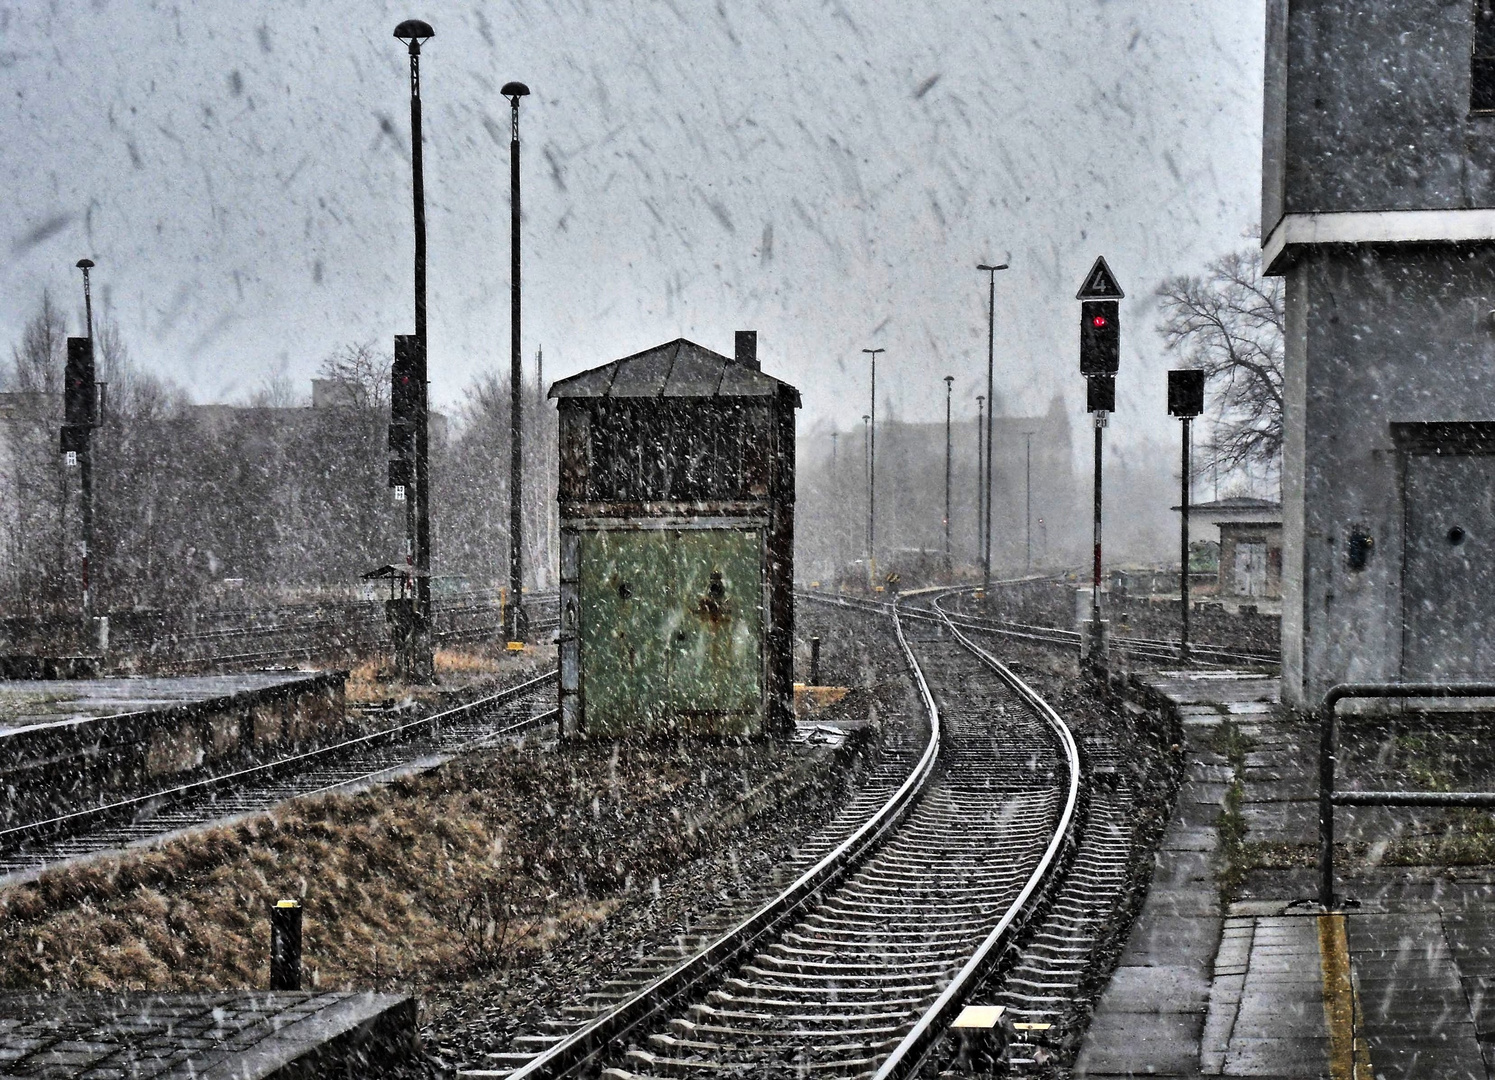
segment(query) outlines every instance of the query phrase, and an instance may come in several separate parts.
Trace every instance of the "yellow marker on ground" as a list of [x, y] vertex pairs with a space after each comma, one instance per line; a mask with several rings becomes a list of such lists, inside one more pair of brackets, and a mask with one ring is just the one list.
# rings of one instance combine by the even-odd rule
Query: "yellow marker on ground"
[[1322, 969], [1325, 1019], [1330, 1038], [1330, 1075], [1333, 1080], [1369, 1080], [1373, 1075], [1367, 1044], [1356, 1023], [1360, 1014], [1352, 977], [1344, 913], [1330, 913], [1318, 916], [1318, 927]]
[[522, 652], [525, 648], [525, 643], [517, 641], [509, 641], [506, 646], [507, 651], [512, 652]]
[[966, 1005], [951, 1026], [957, 1028], [991, 1029], [999, 1023], [1005, 1012], [1006, 1006]]

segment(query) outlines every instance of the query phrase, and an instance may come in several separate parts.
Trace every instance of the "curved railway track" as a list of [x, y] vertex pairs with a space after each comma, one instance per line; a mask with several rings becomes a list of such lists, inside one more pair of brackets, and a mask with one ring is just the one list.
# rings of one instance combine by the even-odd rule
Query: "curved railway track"
[[403, 774], [430, 769], [458, 755], [553, 723], [557, 710], [535, 712], [535, 700], [556, 679], [555, 671], [479, 699], [389, 728], [306, 752], [108, 804], [0, 830], [0, 879], [32, 876], [60, 862], [159, 839], [165, 835], [272, 808], [281, 802], [330, 790], [380, 782]]
[[[922, 615], [916, 612], [906, 612], [907, 617], [924, 619], [947, 617], [959, 628], [1038, 644], [1053, 645], [1078, 651], [1081, 647], [1083, 636], [1079, 631], [1013, 621], [990, 619], [950, 610], [939, 602], [939, 612]], [[1274, 667], [1280, 664], [1280, 656], [1276, 654], [1190, 642], [1191, 664], [1208, 667], [1224, 667], [1240, 665]], [[1136, 638], [1113, 635], [1109, 643], [1113, 650], [1149, 660], [1177, 662], [1180, 643], [1177, 639]], [[821, 596], [799, 592], [799, 597], [870, 611], [886, 611], [889, 603], [853, 596]], [[949, 593], [970, 591], [962, 588]]]
[[913, 1075], [968, 997], [1000, 961], [1034, 913], [1042, 910], [1072, 849], [1081, 793], [1079, 749], [1063, 720], [1009, 669], [978, 649], [947, 618], [932, 610], [907, 632], [895, 608], [895, 632], [928, 717], [923, 746], [895, 748], [864, 797], [884, 799], [852, 833], [808, 866], [791, 886], [743, 922], [590, 1018], [575, 1018], [519, 1041], [537, 1053], [493, 1056], [490, 1068], [465, 1075], [529, 1078], [598, 1075], [613, 1080], [701, 1074], [758, 1076], [847, 1075], [888, 1079]]

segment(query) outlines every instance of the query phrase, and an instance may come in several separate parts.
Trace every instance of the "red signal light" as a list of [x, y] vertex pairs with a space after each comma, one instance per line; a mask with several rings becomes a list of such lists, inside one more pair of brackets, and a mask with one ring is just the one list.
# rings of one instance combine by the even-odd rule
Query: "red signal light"
[[1096, 329], [1103, 328], [1107, 322], [1105, 315], [1097, 315], [1092, 318], [1092, 324]]

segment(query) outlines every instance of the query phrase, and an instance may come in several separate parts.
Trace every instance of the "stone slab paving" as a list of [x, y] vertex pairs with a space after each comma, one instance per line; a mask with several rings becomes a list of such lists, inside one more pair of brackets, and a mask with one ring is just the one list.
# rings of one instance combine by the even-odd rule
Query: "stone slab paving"
[[[1217, 823], [1234, 772], [1211, 748], [1211, 737], [1227, 717], [1253, 742], [1241, 773], [1247, 841], [1310, 845], [1317, 839], [1316, 728], [1275, 713], [1276, 681], [1196, 673], [1163, 673], [1147, 683], [1173, 702], [1183, 724], [1188, 767], [1176, 810], [1160, 851], [1152, 887], [1119, 967], [1099, 1003], [1075, 1076], [1248, 1076], [1262, 1078], [1376, 1077], [1380, 1080], [1495, 1080], [1495, 877], [1487, 867], [1457, 872], [1384, 867], [1359, 878], [1341, 877], [1340, 888], [1356, 902], [1347, 908], [1339, 938], [1306, 900], [1315, 893], [1315, 871], [1304, 868], [1256, 873], [1243, 899], [1221, 912], [1211, 855], [1218, 847]], [[1338, 826], [1345, 839], [1377, 840], [1407, 827], [1418, 813], [1378, 808], [1341, 808]]]
[[389, 1060], [411, 1052], [415, 1046], [415, 1004], [410, 996], [393, 994], [234, 991], [192, 994], [132, 993], [0, 994], [0, 1075], [65, 1080], [108, 1080], [193, 1077], [197, 1080], [261, 1080], [331, 1074], [368, 1075], [370, 1059]]
[[1318, 984], [1318, 936], [1313, 920], [1229, 917], [1221, 909], [1213, 859], [1219, 842], [1217, 826], [1234, 773], [1231, 763], [1212, 748], [1211, 740], [1227, 717], [1256, 741], [1245, 765], [1279, 804], [1295, 797], [1299, 758], [1290, 743], [1264, 739], [1261, 727], [1277, 701], [1277, 681], [1241, 673], [1179, 673], [1152, 680], [1152, 689], [1172, 699], [1183, 723], [1187, 768], [1174, 814], [1159, 850], [1152, 885], [1113, 978], [1100, 999], [1075, 1068], [1075, 1077], [1207, 1076], [1328, 1077], [1328, 1042]]

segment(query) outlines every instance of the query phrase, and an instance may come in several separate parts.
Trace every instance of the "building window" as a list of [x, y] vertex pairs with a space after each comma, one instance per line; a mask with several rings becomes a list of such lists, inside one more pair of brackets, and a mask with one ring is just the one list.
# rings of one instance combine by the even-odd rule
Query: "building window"
[[1471, 63], [1471, 112], [1488, 113], [1495, 112], [1495, 0], [1474, 0], [1474, 22]]

